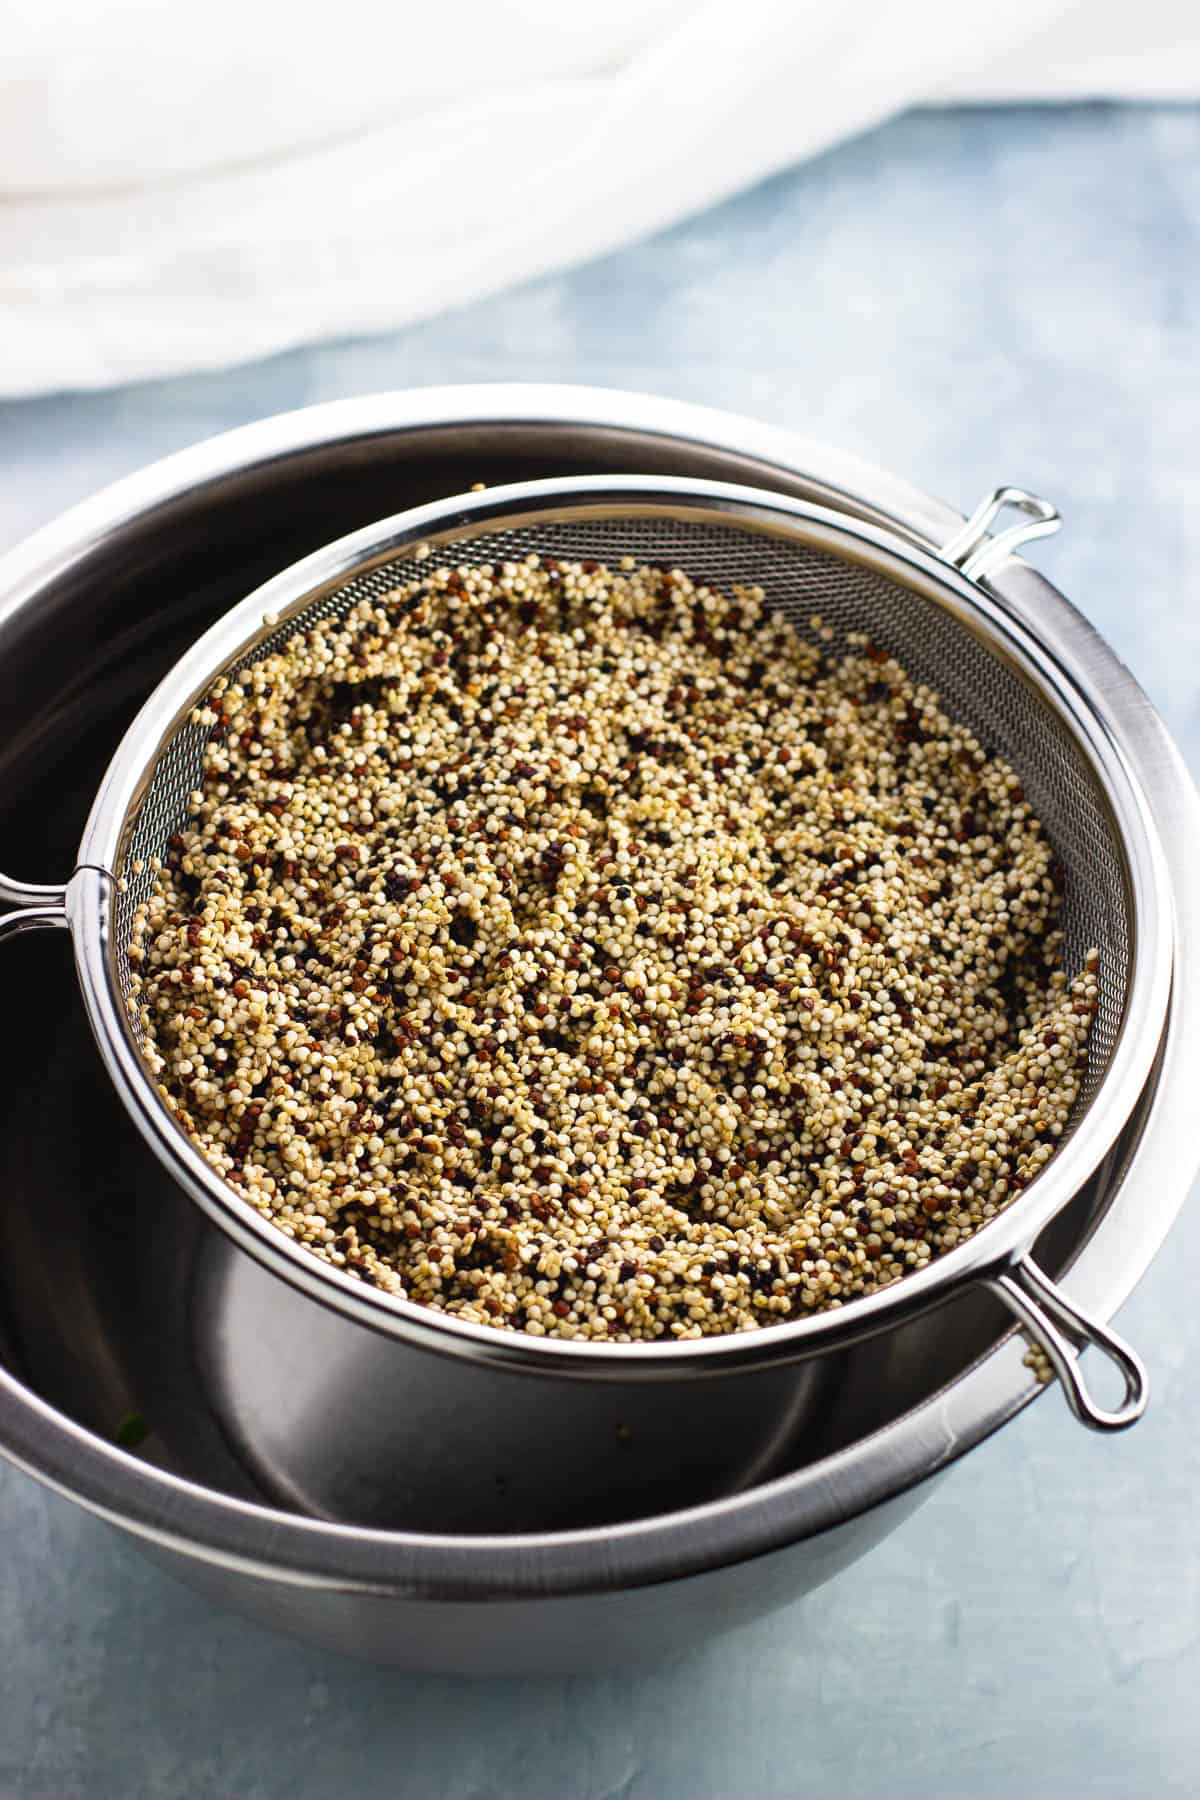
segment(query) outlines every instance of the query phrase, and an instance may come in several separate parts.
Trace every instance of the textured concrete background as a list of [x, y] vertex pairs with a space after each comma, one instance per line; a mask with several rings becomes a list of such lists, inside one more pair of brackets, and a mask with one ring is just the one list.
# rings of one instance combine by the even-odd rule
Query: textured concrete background
[[[6, 1800], [376, 1799], [485, 1800], [791, 1800], [798, 1795], [1126, 1800], [1200, 1792], [1200, 1580], [1195, 1362], [1200, 1350], [1200, 1216], [1192, 1210], [1121, 1317], [1155, 1377], [1151, 1414], [1125, 1439], [1099, 1442], [1073, 1425], [1055, 1393], [970, 1457], [901, 1532], [819, 1594], [758, 1626], [647, 1673], [489, 1685], [395, 1676], [297, 1647], [222, 1615], [151, 1568], [103, 1526], [0, 1466], [0, 1795]], [[640, 248], [387, 340], [330, 346], [214, 377], [0, 407], [0, 545], [117, 475], [197, 438], [275, 410], [380, 387], [489, 379], [550, 379], [638, 387], [756, 414], [863, 454], [967, 508], [998, 480], [1016, 480], [1057, 500], [1069, 524], [1036, 559], [1096, 621], [1140, 677], [1200, 769], [1200, 432], [1200, 111], [1092, 108], [914, 115]]]

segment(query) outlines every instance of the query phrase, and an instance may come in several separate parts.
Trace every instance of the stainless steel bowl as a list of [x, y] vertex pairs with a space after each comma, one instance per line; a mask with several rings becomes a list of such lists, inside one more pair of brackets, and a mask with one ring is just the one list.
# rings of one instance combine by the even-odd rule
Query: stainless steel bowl
[[[978, 1292], [833, 1359], [809, 1392], [788, 1371], [757, 1414], [731, 1384], [698, 1386], [692, 1412], [642, 1422], [616, 1407], [602, 1450], [552, 1472], [537, 1466], [543, 1438], [527, 1421], [524, 1438], [483, 1397], [467, 1432], [494, 1431], [494, 1478], [455, 1488], [455, 1453], [437, 1386], [441, 1359], [419, 1352], [403, 1409], [364, 1395], [378, 1431], [401, 1420], [389, 1454], [412, 1467], [402, 1530], [379, 1530], [375, 1497], [331, 1487], [339, 1434], [360, 1425], [307, 1382], [289, 1383], [269, 1345], [298, 1303], [318, 1332], [342, 1327], [230, 1246], [162, 1176], [125, 1121], [70, 1010], [69, 973], [49, 940], [10, 979], [26, 1027], [3, 1086], [7, 1204], [0, 1298], [7, 1366], [0, 1374], [0, 1446], [24, 1467], [125, 1527], [192, 1581], [256, 1616], [330, 1644], [421, 1666], [483, 1670], [573, 1666], [659, 1651], [783, 1603], [865, 1550], [920, 1496], [920, 1483], [998, 1426], [1038, 1391], [999, 1305]], [[745, 421], [663, 402], [581, 389], [439, 390], [321, 407], [228, 435], [120, 485], [33, 538], [0, 568], [0, 679], [6, 687], [0, 830], [10, 863], [67, 868], [86, 801], [127, 711], [211, 616], [275, 569], [368, 520], [471, 483], [630, 468], [760, 484], [884, 525], [920, 547], [947, 542], [961, 522], [955, 514], [870, 469]], [[1167, 1034], [1152, 1076], [1111, 1154], [1036, 1249], [1091, 1314], [1107, 1319], [1145, 1267], [1183, 1199], [1195, 1160], [1184, 1132], [1200, 1007], [1189, 991], [1200, 895], [1196, 795], [1161, 725], [1146, 705], [1124, 737], [1167, 849], [1176, 906], [1176, 981]], [[1032, 570], [1010, 560], [990, 580], [1003, 603], [1037, 615], [1039, 634], [1104, 695], [1128, 697], [1128, 677], [1082, 619]], [[137, 1409], [153, 1428], [136, 1456], [110, 1442], [122, 1414]], [[62, 644], [96, 647], [66, 666]], [[284, 1457], [269, 1427], [289, 1419]], [[311, 1468], [297, 1462], [296, 1442], [312, 1445]]]

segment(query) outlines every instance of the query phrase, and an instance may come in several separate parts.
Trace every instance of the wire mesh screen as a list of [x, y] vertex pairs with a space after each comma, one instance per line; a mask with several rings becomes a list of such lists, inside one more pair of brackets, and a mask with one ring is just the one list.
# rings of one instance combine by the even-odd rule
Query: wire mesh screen
[[[1066, 724], [1017, 669], [942, 606], [873, 570], [823, 551], [747, 528], [668, 517], [634, 516], [536, 524], [509, 530], [490, 530], [436, 549], [433, 561], [471, 566], [519, 559], [532, 552], [565, 560], [594, 558], [614, 565], [622, 555], [683, 569], [696, 583], [727, 591], [735, 584], [754, 584], [806, 634], [814, 612], [833, 630], [835, 648], [852, 632], [863, 632], [898, 659], [912, 677], [936, 690], [948, 715], [969, 727], [987, 751], [999, 754], [1014, 767], [1065, 871], [1062, 921], [1067, 969], [1073, 975], [1092, 946], [1100, 950], [1099, 1005], [1092, 1027], [1088, 1065], [1072, 1123], [1077, 1123], [1103, 1079], [1119, 1035], [1132, 961], [1132, 921], [1127, 864], [1099, 779]], [[208, 728], [186, 722], [160, 756], [126, 839], [113, 930], [113, 975], [127, 996], [129, 985], [128, 949], [136, 908], [154, 883], [153, 861], [188, 820], [190, 792], [201, 785]], [[381, 598], [421, 570], [405, 557], [365, 573], [315, 602], [240, 658], [211, 673], [234, 675], [319, 619], [340, 616], [363, 597]]]

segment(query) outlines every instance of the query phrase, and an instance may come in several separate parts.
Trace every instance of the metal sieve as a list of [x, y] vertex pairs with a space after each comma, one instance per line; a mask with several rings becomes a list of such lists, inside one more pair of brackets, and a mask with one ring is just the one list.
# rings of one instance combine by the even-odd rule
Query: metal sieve
[[[19, 909], [0, 919], [0, 937], [43, 926], [69, 926], [89, 1019], [109, 1073], [137, 1124], [174, 1176], [236, 1242], [302, 1290], [364, 1324], [434, 1349], [516, 1369], [621, 1379], [746, 1368], [774, 1359], [800, 1361], [873, 1335], [980, 1283], [995, 1292], [1046, 1352], [1079, 1419], [1100, 1430], [1125, 1427], [1144, 1411], [1147, 1379], [1138, 1358], [1117, 1336], [1073, 1306], [1032, 1260], [1035, 1239], [1110, 1154], [1146, 1083], [1162, 1040], [1172, 975], [1172, 909], [1162, 855], [1143, 794], [1121, 749], [1122, 724], [1079, 671], [1040, 644], [1036, 627], [981, 584], [1020, 544], [1058, 528], [1055, 509], [1016, 488], [997, 489], [938, 553], [870, 523], [760, 490], [700, 480], [610, 476], [524, 483], [414, 509], [341, 539], [269, 581], [220, 620], [168, 674], [127, 731], [104, 777], [66, 887], [35, 887], [0, 878], [0, 897]], [[751, 581], [803, 630], [818, 612], [839, 644], [858, 631], [895, 654], [912, 677], [938, 690], [946, 711], [1014, 766], [1065, 870], [1063, 922], [1067, 971], [1075, 973], [1087, 948], [1100, 948], [1099, 995], [1086, 1073], [1067, 1133], [1049, 1164], [994, 1221], [920, 1272], [832, 1311], [747, 1333], [662, 1344], [604, 1345], [512, 1335], [416, 1307], [320, 1262], [263, 1218], [209, 1166], [160, 1099], [130, 1016], [128, 951], [135, 910], [153, 882], [150, 863], [189, 819], [189, 795], [201, 782], [208, 728], [189, 718], [218, 675], [234, 676], [310, 625], [411, 580], [425, 554], [460, 565], [515, 560], [533, 551], [562, 559], [637, 560], [681, 567], [695, 580], [719, 588]], [[1084, 1386], [1078, 1359], [1089, 1343], [1101, 1347], [1122, 1374], [1125, 1394], [1116, 1409], [1102, 1408]], [[1007, 506], [1024, 516], [994, 538], [988, 532]]]

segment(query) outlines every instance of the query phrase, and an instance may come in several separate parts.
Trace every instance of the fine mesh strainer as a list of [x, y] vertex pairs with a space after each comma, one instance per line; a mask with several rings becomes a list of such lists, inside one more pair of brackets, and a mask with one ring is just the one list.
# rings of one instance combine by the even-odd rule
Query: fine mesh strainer
[[[1163, 1032], [1171, 980], [1172, 916], [1164, 865], [1146, 803], [1121, 750], [1120, 727], [1084, 679], [1041, 644], [1032, 626], [979, 584], [1018, 544], [1057, 528], [1058, 514], [1020, 489], [998, 489], [940, 552], [818, 506], [735, 485], [654, 477], [599, 477], [526, 483], [425, 506], [353, 534], [285, 571], [223, 617], [167, 675], [128, 730], [105, 775], [66, 888], [38, 888], [0, 878], [0, 897], [19, 909], [0, 919], [0, 937], [43, 926], [69, 926], [89, 1017], [110, 1077], [158, 1156], [228, 1234], [292, 1283], [362, 1322], [442, 1351], [555, 1374], [635, 1376], [748, 1367], [775, 1356], [798, 1361], [885, 1329], [980, 1282], [997, 1293], [1048, 1354], [1078, 1418], [1101, 1429], [1125, 1427], [1144, 1411], [1147, 1384], [1140, 1361], [1118, 1337], [1074, 1308], [1030, 1257], [1035, 1238], [1109, 1156], [1149, 1076]], [[1028, 1188], [977, 1235], [905, 1280], [829, 1312], [748, 1333], [665, 1344], [601, 1345], [502, 1333], [411, 1305], [320, 1262], [263, 1218], [209, 1166], [159, 1098], [126, 1003], [133, 913], [153, 881], [150, 864], [189, 817], [189, 794], [200, 784], [208, 729], [189, 716], [218, 675], [234, 675], [310, 625], [412, 579], [417, 553], [462, 565], [516, 559], [532, 551], [565, 559], [633, 557], [677, 567], [714, 588], [753, 581], [802, 628], [818, 612], [840, 640], [862, 630], [940, 693], [946, 709], [1015, 767], [1065, 869], [1063, 924], [1068, 972], [1098, 946], [1100, 995], [1085, 1078], [1065, 1140]], [[1119, 1367], [1126, 1389], [1116, 1410], [1101, 1408], [1082, 1383], [1078, 1354], [1094, 1343]], [[1007, 505], [1026, 516], [999, 537], [987, 533]]]

